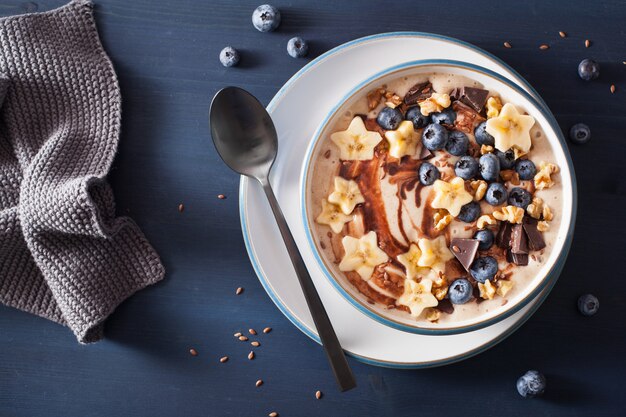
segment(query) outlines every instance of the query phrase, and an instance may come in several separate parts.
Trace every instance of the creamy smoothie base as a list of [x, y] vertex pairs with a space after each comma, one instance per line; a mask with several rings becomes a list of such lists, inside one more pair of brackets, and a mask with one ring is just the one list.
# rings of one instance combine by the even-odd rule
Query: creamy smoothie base
[[[402, 126], [386, 131], [375, 119], [384, 107], [398, 107], [404, 116], [411, 107], [419, 106], [422, 114], [432, 110], [456, 109], [456, 125], [444, 125], [449, 133], [461, 129], [469, 139], [468, 155], [476, 157], [496, 151], [475, 142], [474, 130], [480, 122], [504, 116], [498, 102], [493, 100], [476, 111], [464, 103], [477, 104], [457, 97], [464, 87], [483, 89], [476, 81], [455, 74], [433, 73], [398, 78], [371, 91], [363, 91], [341, 109], [321, 139], [312, 158], [307, 190], [310, 224], [317, 247], [326, 265], [342, 286], [356, 289], [362, 302], [387, 310], [386, 314], [420, 322], [448, 324], [466, 320], [500, 308], [526, 288], [539, 272], [553, 247], [559, 227], [562, 211], [561, 186], [552, 147], [538, 123], [534, 123], [528, 132], [532, 146], [525, 153], [515, 145], [517, 157], [535, 162], [538, 177], [522, 181], [514, 169], [502, 170], [496, 181], [486, 181], [481, 187], [481, 174], [462, 182], [462, 189], [480, 204], [480, 218], [470, 222], [460, 221], [453, 204], [446, 208], [432, 207], [438, 200], [435, 184], [425, 185], [419, 181], [419, 168], [424, 161], [433, 164], [440, 173], [440, 188], [455, 184], [455, 164], [460, 157], [443, 150], [427, 151], [422, 141], [423, 128], [404, 130], [413, 146], [404, 146], [401, 158], [391, 156], [394, 137], [402, 138]], [[528, 265], [517, 265], [511, 254], [511, 241], [506, 235], [504, 244], [495, 243], [487, 250], [479, 250], [470, 258], [492, 257], [498, 262], [497, 274], [484, 282], [477, 281], [456, 257], [460, 248], [452, 243], [455, 238], [472, 239], [479, 229], [490, 229], [496, 237], [515, 225], [527, 243], [530, 236], [524, 233], [524, 227], [537, 228], [546, 246], [538, 251], [526, 248]], [[481, 194], [491, 182], [502, 183], [509, 192], [516, 187], [529, 191], [533, 199], [530, 207], [518, 208], [512, 213], [507, 212], [508, 200], [500, 205], [490, 205]], [[371, 156], [356, 152], [356, 159], [342, 159], [342, 148], [330, 138], [334, 133], [347, 131], [355, 127], [366, 129], [356, 150], [371, 148]], [[451, 303], [449, 286], [458, 278], [466, 278], [472, 285], [472, 298], [464, 303]], [[407, 105], [402, 99], [416, 85], [429, 85], [418, 104]], [[499, 99], [498, 91], [487, 91], [486, 97]], [[350, 204], [340, 198], [344, 195], [357, 196]], [[522, 116], [525, 110], [515, 103], [503, 103], [514, 105]], [[335, 215], [330, 222], [324, 215], [334, 211]], [[494, 218], [508, 216], [511, 222]], [[516, 139], [524, 147], [523, 139]]]

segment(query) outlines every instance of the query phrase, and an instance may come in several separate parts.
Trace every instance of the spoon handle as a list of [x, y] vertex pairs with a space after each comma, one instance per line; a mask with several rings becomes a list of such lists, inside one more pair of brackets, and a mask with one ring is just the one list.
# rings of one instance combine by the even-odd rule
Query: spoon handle
[[318, 333], [336, 379], [341, 391], [345, 391], [355, 387], [356, 382], [332, 325], [299, 251], [275, 196], [267, 178], [260, 181], [268, 199], [293, 265]]

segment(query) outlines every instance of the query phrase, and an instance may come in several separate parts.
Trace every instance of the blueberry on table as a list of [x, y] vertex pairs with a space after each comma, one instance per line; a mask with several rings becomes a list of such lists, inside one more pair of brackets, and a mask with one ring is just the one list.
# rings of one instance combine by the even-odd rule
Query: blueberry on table
[[418, 129], [423, 128], [430, 123], [430, 117], [422, 115], [421, 110], [418, 105], [409, 109], [406, 114], [405, 118], [413, 123], [414, 129]]
[[432, 164], [428, 162], [423, 162], [420, 166], [418, 171], [420, 183], [426, 186], [432, 185], [436, 180], [440, 178], [440, 173], [438, 169]]
[[484, 230], [479, 230], [474, 234], [473, 238], [478, 240], [479, 242], [478, 250], [483, 251], [490, 249], [494, 242], [494, 235], [492, 231], [488, 229], [482, 229]]
[[306, 41], [299, 37], [294, 37], [289, 40], [287, 46], [287, 50], [289, 55], [294, 58], [300, 58], [306, 56], [308, 52], [308, 45]]
[[495, 140], [493, 136], [486, 132], [486, 120], [477, 126], [474, 132], [474, 135], [477, 143], [480, 145], [494, 146]]
[[530, 398], [538, 396], [543, 394], [546, 388], [546, 379], [544, 375], [539, 372], [535, 370], [529, 370], [517, 380], [517, 384], [516, 384], [518, 392], [522, 397], [526, 398]]
[[456, 176], [463, 178], [465, 180], [469, 180], [474, 178], [478, 175], [479, 169], [479, 165], [477, 160], [471, 156], [463, 156], [456, 161], [454, 169]]
[[515, 155], [514, 150], [510, 149], [505, 152], [495, 149], [495, 153], [498, 158], [500, 162], [500, 169], [505, 170], [512, 169], [515, 164]]
[[519, 187], [515, 187], [509, 192], [508, 201], [511, 205], [525, 209], [530, 204], [532, 200], [532, 196], [528, 191], [524, 189]]
[[500, 183], [494, 182], [489, 185], [485, 194], [485, 201], [489, 204], [493, 206], [498, 206], [503, 204], [507, 201], [508, 193], [505, 186]]
[[580, 313], [586, 316], [591, 316], [596, 314], [599, 309], [599, 302], [598, 298], [591, 294], [585, 294], [580, 296], [577, 303]]
[[268, 32], [273, 31], [279, 27], [281, 20], [281, 15], [278, 9], [271, 5], [266, 4], [257, 7], [254, 11], [252, 15], [252, 22], [254, 27], [261, 32]]
[[458, 278], [450, 284], [448, 291], [448, 298], [452, 304], [464, 304], [468, 302], [472, 297], [473, 288], [469, 281], [465, 278]]
[[448, 131], [442, 126], [440, 124], [432, 123], [427, 126], [424, 130], [422, 134], [422, 143], [428, 150], [433, 151], [440, 150], [444, 148], [448, 140]]
[[456, 119], [456, 114], [452, 108], [448, 108], [440, 112], [432, 113], [430, 116], [433, 123], [440, 124], [453, 125]]
[[576, 144], [584, 144], [588, 142], [591, 138], [591, 134], [590, 129], [587, 125], [582, 123], [574, 124], [570, 129], [569, 134], [570, 141]]
[[500, 172], [500, 161], [498, 157], [492, 153], [488, 153], [481, 156], [479, 160], [479, 170], [481, 175], [484, 180], [489, 181], [495, 181], [498, 179]]
[[468, 149], [469, 145], [469, 140], [466, 134], [460, 131], [453, 131], [449, 133], [448, 140], [445, 147], [446, 151], [452, 155], [457, 156], [461, 156], [467, 154]]
[[598, 78], [600, 74], [600, 68], [599, 64], [595, 61], [590, 59], [583, 59], [580, 63], [578, 67], [578, 74], [580, 78], [586, 81], [592, 80]]
[[473, 201], [469, 203], [462, 206], [458, 215], [457, 219], [466, 223], [470, 223], [476, 220], [480, 216], [481, 212], [480, 206], [478, 202]]
[[515, 170], [518, 174], [521, 180], [529, 180], [533, 179], [536, 173], [536, 168], [535, 164], [531, 161], [527, 159], [519, 159], [515, 164]]
[[384, 107], [378, 114], [376, 120], [381, 127], [386, 130], [395, 130], [399, 125], [403, 119], [402, 114], [399, 109], [395, 108], [388, 107]]
[[488, 280], [493, 279], [496, 274], [498, 270], [498, 264], [495, 258], [489, 256], [481, 257], [476, 258], [470, 267], [470, 273], [473, 278], [477, 281], [483, 283]]
[[227, 46], [221, 50], [219, 57], [220, 61], [224, 67], [231, 67], [235, 66], [239, 63], [240, 57], [239, 52], [235, 49], [229, 46]]

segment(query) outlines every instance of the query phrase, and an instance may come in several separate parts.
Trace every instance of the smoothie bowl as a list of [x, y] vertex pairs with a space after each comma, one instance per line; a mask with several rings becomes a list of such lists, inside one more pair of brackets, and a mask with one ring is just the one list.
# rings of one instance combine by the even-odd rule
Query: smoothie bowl
[[574, 173], [564, 140], [553, 115], [514, 83], [486, 69], [462, 62], [437, 60], [409, 62], [384, 71], [357, 85], [329, 114], [315, 134], [306, 155], [302, 176], [302, 212], [308, 239], [322, 271], [345, 298], [366, 315], [389, 326], [411, 332], [429, 334], [463, 333], [487, 326], [512, 315], [557, 279], [572, 240], [576, 201]]

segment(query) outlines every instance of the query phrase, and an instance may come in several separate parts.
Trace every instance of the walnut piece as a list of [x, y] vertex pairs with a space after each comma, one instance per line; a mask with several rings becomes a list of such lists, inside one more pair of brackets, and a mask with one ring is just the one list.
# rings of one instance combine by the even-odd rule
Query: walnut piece
[[485, 283], [478, 283], [478, 286], [481, 298], [490, 300], [493, 299], [496, 292], [496, 287], [491, 284], [490, 280], [486, 280]]
[[432, 287], [432, 292], [435, 297], [439, 300], [443, 300], [446, 296], [448, 292], [448, 286], [447, 281], [444, 276], [440, 276], [437, 280], [433, 282]]
[[481, 145], [480, 151], [481, 155], [483, 155], [489, 153], [493, 153], [494, 151], [494, 147], [489, 145], [483, 145], [485, 144]]
[[506, 181], [510, 181], [513, 185], [519, 185], [520, 183], [519, 174], [514, 170], [503, 170], [500, 172], [500, 176], [506, 183]]
[[474, 201], [480, 201], [484, 196], [488, 187], [486, 181], [482, 180], [475, 180], [470, 183], [472, 189], [474, 193]]
[[441, 312], [439, 310], [432, 308], [427, 308], [425, 312], [425, 317], [428, 321], [432, 322], [436, 322], [440, 317]]
[[493, 216], [489, 214], [484, 214], [486, 215], [481, 215], [477, 220], [477, 227], [480, 229], [484, 229], [489, 225], [493, 225], [497, 223], [497, 221]]
[[542, 215], [544, 203], [542, 199], [538, 197], [534, 197], [531, 203], [528, 205], [526, 210], [528, 214], [532, 217], [536, 219], [540, 219]]
[[418, 103], [422, 115], [427, 116], [435, 112], [441, 112], [445, 108], [450, 107], [451, 101], [449, 95], [447, 94], [432, 93], [430, 97]]
[[539, 170], [536, 174], [534, 178], [534, 182], [536, 189], [540, 190], [552, 187], [555, 183], [551, 177], [553, 173], [554, 174], [559, 172], [558, 166], [552, 163], [548, 163], [541, 161]]
[[500, 296], [504, 297], [513, 287], [514, 285], [513, 281], [502, 280], [498, 280], [496, 286], [497, 284], [497, 288], [496, 293]]
[[511, 223], [521, 224], [523, 219], [524, 213], [524, 209], [516, 206], [509, 205], [504, 207], [497, 211], [494, 211], [492, 214], [495, 219], [502, 221], [507, 221]]
[[380, 102], [381, 99], [385, 93], [385, 89], [379, 88], [369, 92], [367, 95], [368, 106], [369, 110], [372, 110], [376, 108]]
[[447, 227], [451, 222], [454, 218], [445, 210], [438, 210], [433, 216], [433, 221], [435, 225], [434, 230], [441, 231]]
[[539, 221], [537, 225], [537, 230], [544, 232], [548, 230], [549, 230], [549, 223], [546, 221]]
[[486, 108], [487, 108], [486, 114], [488, 119], [489, 118], [493, 118], [498, 116], [500, 111], [502, 108], [502, 103], [499, 97], [493, 96], [487, 100]]
[[543, 219], [546, 221], [550, 221], [553, 219], [553, 215], [552, 211], [549, 206], [544, 204], [542, 212], [543, 216]]

